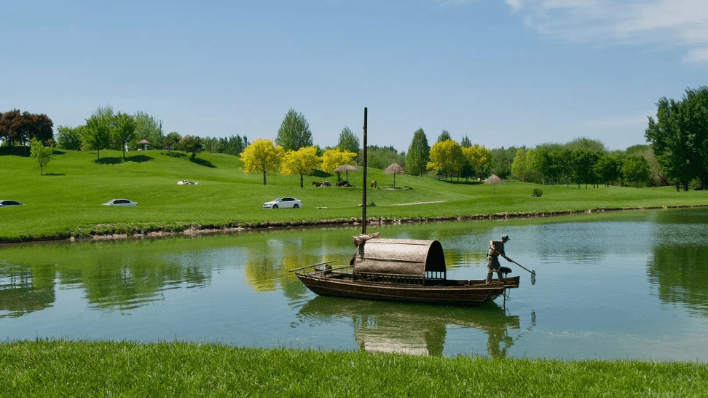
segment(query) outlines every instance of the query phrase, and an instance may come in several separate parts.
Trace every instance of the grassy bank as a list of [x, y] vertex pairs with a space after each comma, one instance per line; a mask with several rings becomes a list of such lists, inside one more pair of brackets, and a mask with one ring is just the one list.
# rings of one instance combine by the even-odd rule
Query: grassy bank
[[0, 396], [15, 397], [22, 396], [45, 397], [68, 396], [287, 396], [295, 397], [412, 396], [426, 397], [435, 396], [463, 397], [474, 396], [562, 397], [577, 396], [695, 397], [708, 395], [708, 365], [695, 363], [664, 363], [629, 361], [574, 361], [509, 359], [422, 357], [341, 352], [322, 352], [278, 349], [270, 350], [178, 343], [147, 344], [106, 342], [35, 341], [0, 344]]
[[[190, 228], [246, 227], [274, 222], [279, 226], [323, 221], [335, 223], [361, 217], [361, 172], [350, 172], [349, 178], [356, 188], [317, 188], [310, 183], [327, 179], [335, 182], [337, 177], [324, 175], [305, 177], [305, 187], [299, 188], [299, 176], [269, 176], [267, 185], [263, 186], [262, 175], [247, 175], [242, 172], [243, 164], [238, 157], [220, 154], [202, 153], [193, 161], [181, 153], [158, 151], [133, 152], [123, 161], [121, 152], [104, 150], [97, 162], [95, 152], [60, 151], [45, 169], [45, 176], [40, 176], [39, 167], [23, 152], [0, 147], [0, 173], [3, 177], [0, 199], [20, 200], [26, 206], [0, 209], [0, 242], [80, 237], [102, 234], [129, 234], [142, 231], [180, 231]], [[441, 181], [429, 178], [401, 175], [396, 176], [397, 189], [388, 189], [394, 178], [377, 169], [369, 169], [369, 180], [378, 180], [379, 189], [369, 189], [367, 202], [377, 204], [366, 211], [369, 217], [388, 219], [404, 218], [419, 219], [469, 217], [499, 213], [520, 213], [529, 214], [611, 209], [708, 205], [708, 193], [695, 191], [678, 193], [671, 187], [641, 189], [614, 187], [540, 186], [544, 195], [538, 199], [530, 196], [537, 184], [507, 183], [494, 186], [475, 182]], [[303, 200], [304, 207], [297, 210], [262, 210], [262, 203], [280, 196], [293, 196]], [[127, 198], [141, 203], [137, 208], [106, 207], [99, 204], [114, 198]], [[201, 185], [177, 186], [177, 180], [197, 180]]]

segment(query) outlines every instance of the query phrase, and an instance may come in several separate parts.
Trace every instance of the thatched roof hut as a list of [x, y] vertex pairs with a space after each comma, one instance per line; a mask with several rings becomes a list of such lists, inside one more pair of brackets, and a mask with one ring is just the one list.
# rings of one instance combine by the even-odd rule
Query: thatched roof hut
[[405, 172], [403, 168], [398, 164], [397, 163], [393, 163], [387, 167], [384, 172], [386, 174], [393, 174], [394, 176], [394, 182], [393, 186], [395, 189], [395, 175], [398, 174], [402, 174]]
[[485, 183], [490, 184], [504, 183], [504, 181], [499, 177], [495, 174], [493, 174], [493, 175], [486, 179], [485, 178]]
[[496, 184], [499, 183], [504, 183], [504, 181], [499, 177], [495, 174], [493, 174], [493, 175], [486, 179], [485, 182], [487, 184], [493, 184], [493, 195], [495, 195], [496, 188]]
[[347, 183], [348, 181], [348, 172], [351, 171], [359, 171], [356, 167], [351, 165], [346, 164], [338, 167], [333, 171], [338, 172], [346, 172], [346, 173]]

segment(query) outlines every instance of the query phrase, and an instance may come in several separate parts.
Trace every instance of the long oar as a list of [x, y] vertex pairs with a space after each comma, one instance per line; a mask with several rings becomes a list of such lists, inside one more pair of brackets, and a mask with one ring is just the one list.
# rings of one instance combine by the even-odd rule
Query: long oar
[[512, 262], [520, 267], [525, 270], [531, 273], [531, 281], [532, 285], [535, 285], [536, 277], [536, 275], [535, 270], [529, 270], [520, 264], [512, 260]]

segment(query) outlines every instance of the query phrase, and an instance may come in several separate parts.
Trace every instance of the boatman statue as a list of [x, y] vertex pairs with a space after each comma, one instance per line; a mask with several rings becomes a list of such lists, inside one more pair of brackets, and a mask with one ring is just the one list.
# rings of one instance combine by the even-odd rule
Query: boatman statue
[[491, 282], [492, 276], [494, 272], [497, 272], [500, 281], [505, 281], [502, 275], [501, 268], [498, 257], [501, 255], [503, 257], [509, 262], [513, 262], [513, 260], [507, 257], [505, 253], [504, 246], [505, 243], [511, 239], [505, 233], [499, 241], [490, 240], [490, 246], [487, 259], [488, 261], [488, 271], [486, 279], [487, 284]]

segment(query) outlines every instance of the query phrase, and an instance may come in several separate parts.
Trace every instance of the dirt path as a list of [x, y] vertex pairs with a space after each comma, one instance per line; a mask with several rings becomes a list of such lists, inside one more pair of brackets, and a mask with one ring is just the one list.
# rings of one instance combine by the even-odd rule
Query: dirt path
[[427, 204], [442, 203], [446, 201], [441, 200], [439, 201], [420, 202], [408, 203], [396, 204], [388, 205], [391, 206], [403, 206], [412, 205]]

